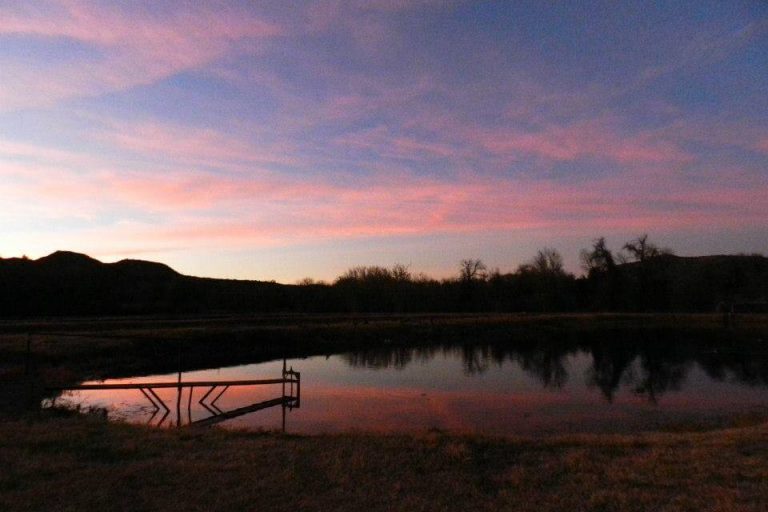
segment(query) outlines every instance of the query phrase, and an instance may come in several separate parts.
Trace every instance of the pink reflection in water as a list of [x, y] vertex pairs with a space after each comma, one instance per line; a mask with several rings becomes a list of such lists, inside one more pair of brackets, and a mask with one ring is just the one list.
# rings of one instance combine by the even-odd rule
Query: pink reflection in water
[[[542, 378], [514, 361], [488, 365], [482, 372], [468, 373], [457, 352], [443, 351], [396, 367], [354, 366], [346, 356], [320, 357], [289, 361], [288, 365], [302, 372], [301, 408], [284, 407], [280, 403], [226, 420], [221, 425], [232, 428], [280, 430], [285, 423], [287, 432], [307, 434], [356, 430], [382, 432], [423, 432], [431, 429], [499, 435], [575, 432], [627, 432], [661, 428], [682, 422], [703, 420], [765, 407], [768, 402], [768, 390], [710, 378], [695, 363], [688, 368], [684, 384], [666, 390], [653, 400], [630, 385], [619, 386], [609, 401], [596, 385], [590, 383], [591, 358], [583, 353], [567, 355], [562, 362], [567, 376], [558, 386], [546, 385]], [[157, 415], [147, 399], [137, 390], [83, 391], [73, 392], [59, 399], [83, 407], [106, 407], [112, 417], [140, 423], [176, 425], [177, 402], [182, 425], [214, 416], [217, 412], [199, 403], [207, 388], [194, 388], [191, 402], [188, 389], [182, 389], [180, 401], [177, 389], [157, 389], [157, 394], [171, 408], [171, 414], [162, 421], [163, 410]], [[255, 404], [270, 403], [283, 396], [281, 384], [230, 387], [216, 402], [219, 412], [236, 411]], [[276, 378], [281, 375], [282, 361], [185, 373], [184, 381]], [[129, 379], [112, 379], [104, 383], [171, 382], [177, 380], [177, 373]]]

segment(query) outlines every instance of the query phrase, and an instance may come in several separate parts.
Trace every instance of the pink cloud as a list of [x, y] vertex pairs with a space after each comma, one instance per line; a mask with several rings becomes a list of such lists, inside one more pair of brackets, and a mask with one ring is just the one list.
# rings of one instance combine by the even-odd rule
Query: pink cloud
[[[665, 128], [650, 130], [635, 130], [626, 128], [626, 120], [613, 116], [604, 116], [577, 121], [561, 122], [547, 121], [547, 117], [531, 111], [517, 112], [512, 119], [503, 126], [489, 127], [442, 110], [425, 107], [418, 99], [438, 87], [433, 82], [425, 81], [423, 87], [415, 83], [410, 95], [396, 89], [391, 91], [384, 85], [379, 84], [370, 88], [375, 92], [365, 96], [341, 96], [328, 102], [322, 111], [335, 120], [361, 118], [382, 112], [397, 113], [394, 121], [336, 137], [333, 142], [341, 148], [365, 150], [384, 158], [403, 158], [417, 160], [429, 158], [467, 158], [489, 162], [494, 160], [508, 163], [534, 157], [545, 163], [572, 161], [582, 158], [600, 159], [623, 165], [689, 164], [695, 161], [695, 156], [683, 148], [682, 142], [692, 139], [686, 135], [694, 130], [678, 130], [680, 123]], [[584, 103], [587, 99], [579, 98], [577, 103]]]
[[232, 169], [253, 169], [253, 164], [267, 166], [276, 164], [287, 165], [294, 165], [299, 162], [292, 154], [296, 150], [291, 144], [284, 142], [277, 144], [262, 143], [258, 146], [211, 129], [196, 128], [152, 122], [130, 124], [122, 123], [112, 126], [112, 130], [94, 134], [94, 138], [103, 140], [115, 146], [158, 159], [167, 162], [180, 162], [197, 165], [210, 165], [223, 166]]
[[[746, 221], [765, 222], [768, 218], [768, 209], [761, 199], [768, 191], [768, 187], [749, 189], [731, 188], [717, 194], [706, 190], [687, 191], [682, 184], [665, 183], [654, 204], [648, 201], [645, 191], [631, 191], [631, 187], [616, 188], [616, 182], [596, 183], [589, 190], [575, 191], [554, 183], [511, 181], [489, 184], [479, 180], [454, 184], [415, 178], [406, 181], [381, 179], [367, 183], [361, 190], [321, 184], [310, 187], [300, 183], [281, 182], [284, 200], [260, 187], [238, 186], [232, 188], [229, 196], [223, 188], [213, 190], [222, 194], [221, 201], [242, 200], [253, 204], [243, 206], [238, 216], [211, 217], [202, 212], [186, 220], [181, 216], [171, 222], [144, 232], [143, 238], [168, 240], [177, 245], [187, 243], [208, 243], [211, 239], [236, 245], [263, 244], [270, 245], [310, 241], [378, 236], [429, 235], [436, 233], [465, 233], [489, 230], [549, 229], [553, 228], [585, 230], [591, 233], [601, 229], [658, 229], [687, 228], [700, 226], [737, 227]], [[170, 202], [188, 206], [209, 207], [210, 196], [205, 193], [199, 197], [187, 187], [164, 189], [148, 183], [147, 188], [156, 190], [159, 198], [170, 197]], [[182, 190], [183, 202], [173, 195]], [[722, 208], [728, 209], [734, 215], [723, 215]], [[191, 190], [205, 191], [207, 187], [198, 187]], [[667, 202], [666, 208], [655, 204]]]
[[429, 7], [444, 9], [453, 7], [464, 0], [357, 0], [349, 3], [356, 5], [359, 8], [365, 10], [375, 10], [389, 12], [394, 12], [411, 10], [415, 10], [420, 8]]
[[416, 160], [421, 160], [431, 158], [449, 158], [458, 156], [460, 153], [458, 145], [454, 145], [439, 141], [432, 141], [409, 136], [395, 134], [385, 126], [379, 126], [374, 128], [338, 137], [334, 140], [335, 144], [341, 147], [375, 152], [379, 157], [392, 158], [402, 158]]
[[182, 71], [200, 67], [234, 50], [241, 41], [262, 39], [281, 35], [281, 29], [242, 11], [225, 6], [190, 5], [185, 9], [175, 9], [155, 15], [152, 10], [131, 4], [130, 9], [126, 8], [60, 0], [45, 8], [0, 8], [0, 35], [21, 35], [48, 39], [69, 38], [91, 46], [100, 51], [101, 57], [48, 65], [45, 69], [32, 68], [25, 62], [8, 63], [4, 67], [9, 71], [0, 87], [1, 108], [17, 108], [23, 106], [48, 104], [67, 97], [102, 93], [154, 82]]
[[[529, 176], [488, 177], [467, 168], [448, 177], [416, 175], [382, 161], [369, 165], [366, 176], [339, 173], [285, 174], [257, 164], [269, 160], [261, 150], [213, 131], [177, 128], [148, 123], [126, 126], [125, 131], [102, 139], [123, 148], [156, 157], [160, 164], [134, 164], [103, 159], [73, 151], [0, 141], [0, 160], [4, 160], [0, 190], [5, 202], [5, 217], [61, 220], [77, 216], [87, 226], [71, 233], [75, 245], [67, 242], [65, 230], [46, 238], [67, 247], [86, 246], [101, 253], [134, 252], [147, 248], [211, 247], [271, 247], [331, 240], [397, 236], [431, 236], [438, 233], [478, 233], [494, 231], [554, 230], [591, 236], [609, 230], [664, 231], [702, 227], [727, 229], [768, 224], [768, 184], [761, 175], [735, 167], [683, 172], [671, 153], [672, 165], [645, 156], [646, 147], [612, 148], [612, 155], [642, 155], [623, 171], [591, 180], [582, 186]], [[380, 131], [362, 136], [358, 142], [375, 148], [389, 146], [389, 155], [449, 155], [453, 148], [440, 142], [429, 143]], [[219, 163], [227, 172], [211, 173], [202, 167]], [[108, 228], [99, 227], [98, 219], [115, 218]], [[579, 154], [568, 148], [564, 156]]]
[[[3, 197], [17, 197], [37, 219], [46, 218], [55, 224], [77, 213], [87, 224], [76, 231], [59, 230], [44, 237], [48, 251], [63, 247], [122, 257], [137, 253], [218, 248], [222, 250], [272, 248], [378, 237], [429, 237], [440, 234], [510, 233], [557, 232], [588, 237], [619, 231], [666, 233], [677, 230], [705, 229], [739, 229], [746, 225], [768, 225], [768, 209], [763, 198], [768, 196], [768, 186], [746, 192], [735, 188], [720, 194], [687, 193], [680, 188], [659, 197], [669, 205], [658, 208], [639, 197], [598, 184], [589, 191], [571, 191], [553, 184], [545, 186], [521, 183], [449, 185], [440, 183], [412, 181], [398, 186], [381, 184], [368, 186], [365, 190], [346, 190], [328, 186], [311, 189], [294, 184], [291, 188], [292, 199], [283, 200], [242, 187], [219, 186], [211, 191], [202, 186], [178, 186], [150, 181], [130, 187], [121, 184], [112, 190], [119, 194], [119, 222], [101, 228], [97, 220], [115, 209], [103, 204], [96, 188], [88, 193], [80, 187], [78, 198], [59, 188], [31, 189], [27, 195], [0, 185]], [[153, 212], [161, 214], [146, 221], [141, 215]], [[16, 210], [11, 200], [5, 215]], [[24, 243], [25, 252], [35, 246]], [[88, 215], [87, 207], [96, 209]]]
[[689, 185], [673, 177], [638, 180], [633, 175], [596, 181], [581, 189], [541, 180], [510, 179], [490, 183], [479, 177], [465, 177], [459, 182], [443, 182], [437, 179], [400, 176], [375, 176], [353, 187], [270, 174], [261, 175], [258, 179], [213, 177], [203, 174], [100, 173], [81, 180], [48, 176], [33, 184], [5, 183], [5, 196], [25, 202], [34, 198], [50, 208], [76, 203], [95, 208], [94, 214], [104, 210], [117, 209], [130, 217], [130, 212], [164, 212], [165, 216], [159, 224], [130, 223], [130, 232], [120, 235], [143, 242], [164, 240], [175, 246], [219, 240], [236, 245], [293, 243], [300, 241], [403, 235], [430, 235], [436, 233], [465, 233], [490, 230], [567, 229], [594, 231], [619, 227], [646, 230], [707, 226], [732, 227], [768, 221], [768, 185], [757, 182], [729, 183], [725, 178], [719, 191]]
[[534, 155], [557, 161], [566, 161], [584, 157], [602, 158], [623, 164], [642, 164], [668, 162], [690, 162], [694, 158], [674, 143], [652, 132], [644, 132], [622, 135], [622, 131], [612, 120], [594, 119], [565, 125], [550, 125], [538, 131], [526, 132], [507, 128], [498, 130], [478, 129], [465, 130], [467, 138], [475, 141], [486, 150], [496, 155]]
[[[98, 159], [81, 152], [48, 147], [22, 142], [0, 139], [0, 158], [6, 166], [10, 161], [23, 162], [44, 162], [49, 165], [63, 166], [69, 168], [81, 168], [85, 166], [92, 166], [98, 163]], [[7, 168], [0, 170], [3, 174]]]

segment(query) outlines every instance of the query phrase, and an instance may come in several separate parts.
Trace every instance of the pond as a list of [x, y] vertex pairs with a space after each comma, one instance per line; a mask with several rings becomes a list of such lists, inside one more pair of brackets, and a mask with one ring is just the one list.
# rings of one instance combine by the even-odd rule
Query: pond
[[[748, 350], [736, 345], [677, 346], [663, 341], [649, 344], [615, 343], [502, 345], [484, 344], [453, 344], [410, 347], [388, 346], [373, 350], [281, 360], [221, 368], [82, 383], [109, 388], [66, 390], [55, 401], [56, 405], [103, 410], [113, 419], [163, 426], [183, 426], [194, 423], [237, 428], [276, 430], [305, 434], [357, 431], [396, 433], [416, 433], [431, 430], [492, 435], [540, 435], [583, 432], [616, 433], [723, 426], [739, 417], [764, 416], [768, 410], [768, 355], [752, 346]], [[250, 383], [267, 379], [270, 383]], [[299, 374], [284, 373], [284, 368]]]

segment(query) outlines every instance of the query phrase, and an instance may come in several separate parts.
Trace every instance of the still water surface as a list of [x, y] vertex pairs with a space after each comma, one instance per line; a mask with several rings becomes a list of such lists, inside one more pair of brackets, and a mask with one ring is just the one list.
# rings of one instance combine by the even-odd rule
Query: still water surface
[[[56, 402], [83, 408], [105, 408], [110, 418], [173, 427], [217, 416], [224, 427], [275, 430], [311, 434], [357, 430], [381, 432], [423, 432], [430, 429], [494, 435], [526, 435], [579, 432], [631, 432], [723, 423], [744, 414], [765, 414], [768, 410], [768, 358], [761, 354], [710, 350], [671, 353], [663, 348], [631, 349], [596, 347], [539, 347], [523, 349], [465, 345], [415, 348], [398, 348], [287, 360], [286, 365], [301, 373], [300, 401], [278, 399], [285, 396], [281, 384], [229, 387], [212, 407], [210, 402], [223, 388], [219, 387], [200, 404], [207, 387], [187, 388], [157, 388], [157, 396], [169, 406], [169, 414], [156, 410], [138, 389], [67, 391]], [[279, 378], [282, 374], [283, 360], [182, 373], [181, 382], [245, 380]], [[178, 382], [179, 373], [85, 383], [99, 384]]]

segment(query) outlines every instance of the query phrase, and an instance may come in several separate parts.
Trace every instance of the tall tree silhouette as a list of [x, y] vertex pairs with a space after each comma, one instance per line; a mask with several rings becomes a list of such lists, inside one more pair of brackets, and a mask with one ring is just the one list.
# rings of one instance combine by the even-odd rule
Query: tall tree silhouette
[[616, 257], [607, 246], [604, 236], [594, 240], [591, 251], [582, 250], [580, 255], [583, 267], [591, 284], [591, 294], [593, 298], [593, 308], [614, 310], [620, 308], [621, 284], [621, 278], [617, 268]]
[[459, 278], [460, 284], [459, 307], [465, 310], [478, 310], [483, 308], [482, 300], [479, 293], [480, 283], [484, 283], [487, 277], [487, 266], [479, 259], [465, 259], [460, 261], [460, 267]]
[[655, 310], [663, 310], [669, 308], [669, 278], [667, 274], [669, 259], [661, 257], [671, 255], [671, 251], [667, 249], [662, 249], [649, 242], [647, 233], [626, 243], [622, 248], [629, 253], [629, 258], [634, 261], [634, 265], [627, 265], [626, 280], [630, 283], [626, 291], [628, 302], [633, 308], [646, 311]]

